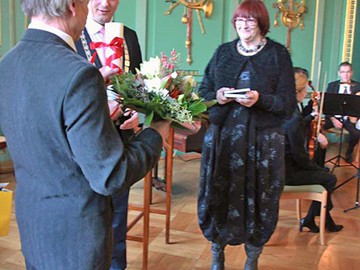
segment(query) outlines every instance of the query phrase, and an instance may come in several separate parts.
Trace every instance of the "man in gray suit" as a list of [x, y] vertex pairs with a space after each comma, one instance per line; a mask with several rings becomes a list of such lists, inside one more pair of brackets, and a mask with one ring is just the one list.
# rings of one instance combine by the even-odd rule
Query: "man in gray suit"
[[143, 177], [159, 158], [162, 146], [162, 137], [166, 138], [168, 125], [163, 123], [156, 123], [156, 128], [162, 136], [155, 129], [149, 128], [141, 132], [129, 143], [123, 144], [109, 116], [105, 90], [104, 80], [97, 68], [91, 65], [75, 51], [74, 40], [78, 39], [86, 21], [88, 0], [21, 0], [22, 7], [26, 15], [32, 20], [23, 38], [0, 62], [0, 129], [4, 132], [14, 164], [17, 184], [15, 203], [23, 254], [25, 258], [27, 269], [56, 270], [80, 270], [109, 269], [111, 262], [111, 231], [112, 219], [111, 194], [125, 189]]

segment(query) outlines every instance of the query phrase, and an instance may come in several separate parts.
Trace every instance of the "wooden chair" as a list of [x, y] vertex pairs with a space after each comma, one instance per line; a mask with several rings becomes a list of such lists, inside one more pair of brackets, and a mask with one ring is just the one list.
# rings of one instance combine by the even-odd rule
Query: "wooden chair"
[[[152, 174], [150, 170], [147, 174], [144, 179], [144, 193], [143, 204], [142, 206], [131, 204], [128, 205], [128, 211], [138, 211], [139, 213], [134, 219], [128, 222], [127, 229], [128, 234], [127, 235], [126, 239], [133, 241], [142, 242], [143, 249], [142, 258], [142, 269], [145, 270], [148, 268], [148, 258], [150, 227], [150, 195]], [[134, 236], [128, 233], [141, 219], [143, 219], [143, 236]]]
[[[166, 149], [165, 166], [165, 173], [166, 191], [165, 210], [153, 207], [150, 207], [150, 213], [165, 215], [165, 243], [170, 245], [170, 231], [171, 209], [171, 205], [172, 183], [173, 160], [174, 140], [174, 129], [170, 127], [168, 139], [167, 141], [168, 145]], [[152, 194], [150, 188], [150, 203], [152, 203]]]
[[326, 214], [327, 196], [327, 192], [323, 186], [319, 185], [311, 185], [289, 186], [286, 185], [280, 199], [296, 199], [297, 205], [297, 216], [300, 221], [301, 217], [301, 200], [312, 200], [317, 201], [321, 203], [320, 224], [320, 244], [325, 246], [325, 238], [324, 234], [325, 230], [325, 218]]
[[[12, 175], [14, 173], [14, 169], [13, 166], [12, 161], [8, 161], [10, 162], [5, 162], [4, 163], [6, 163], [6, 166], [4, 166], [3, 167], [3, 161], [1, 165], [0, 163], [0, 174], [8, 174]], [[7, 146], [6, 142], [6, 138], [4, 136], [0, 136], [0, 153], [3, 153], [1, 152], [6, 150], [5, 149]]]
[[[0, 137], [0, 150], [4, 149], [5, 147], [6, 149], [6, 142], [5, 137], [1, 136]], [[1, 172], [1, 165], [0, 167], [0, 174]]]
[[173, 145], [174, 131], [171, 127], [170, 130], [168, 140], [169, 147], [166, 150], [165, 170], [166, 190], [166, 205], [165, 210], [151, 207], [152, 187], [152, 170], [148, 172], [144, 179], [144, 192], [143, 205], [129, 204], [128, 209], [130, 211], [138, 211], [139, 213], [133, 220], [128, 222], [127, 231], [128, 232], [137, 224], [137, 222], [143, 219], [143, 236], [134, 236], [128, 233], [127, 235], [127, 240], [142, 242], [143, 246], [142, 263], [142, 269], [144, 270], [148, 269], [149, 238], [150, 232], [150, 213], [161, 214], [166, 216], [165, 223], [165, 240], [166, 244], [170, 244], [170, 228], [171, 206], [172, 180], [173, 156], [172, 157], [173, 149]]
[[0, 136], [0, 149], [2, 149], [6, 147], [6, 140], [4, 136]]

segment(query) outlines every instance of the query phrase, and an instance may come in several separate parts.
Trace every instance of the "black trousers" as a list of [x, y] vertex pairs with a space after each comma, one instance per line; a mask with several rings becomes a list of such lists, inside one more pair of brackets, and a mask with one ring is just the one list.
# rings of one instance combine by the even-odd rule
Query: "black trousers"
[[[346, 153], [347, 156], [352, 154], [354, 148], [359, 141], [360, 137], [360, 130], [359, 130], [356, 128], [354, 123], [351, 123], [349, 119], [345, 120], [343, 123], [343, 128], [349, 132], [349, 138], [348, 147]], [[324, 130], [329, 129], [334, 127], [333, 124], [329, 118], [326, 118], [324, 126]]]
[[[286, 174], [286, 185], [290, 185], [294, 186], [303, 185], [318, 184], [322, 186], [326, 189], [328, 193], [327, 212], [331, 210], [333, 206], [331, 198], [331, 195], [335, 187], [337, 179], [334, 175], [328, 172], [317, 170], [319, 171], [309, 170], [304, 170], [300, 169], [287, 173]], [[313, 201], [308, 211], [307, 218], [313, 218], [320, 215], [321, 202]]]

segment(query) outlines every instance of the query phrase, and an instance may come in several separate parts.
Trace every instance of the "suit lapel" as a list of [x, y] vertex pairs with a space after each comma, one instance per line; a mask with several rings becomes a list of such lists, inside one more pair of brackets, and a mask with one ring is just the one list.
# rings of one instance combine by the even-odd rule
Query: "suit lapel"
[[[84, 30], [84, 34], [86, 41], [89, 46], [89, 48], [92, 56], [95, 52], [95, 50], [90, 49], [90, 43], [92, 42], [90, 38], [89, 34], [86, 28]], [[95, 65], [99, 70], [102, 66], [102, 65], [98, 56], [99, 55], [96, 55], [94, 65], [95, 63]]]

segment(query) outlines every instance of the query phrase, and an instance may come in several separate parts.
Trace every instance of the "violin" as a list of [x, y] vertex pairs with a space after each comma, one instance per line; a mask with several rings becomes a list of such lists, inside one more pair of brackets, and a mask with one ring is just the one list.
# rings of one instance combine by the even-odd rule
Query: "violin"
[[[318, 117], [318, 121], [314, 119], [311, 123], [310, 127], [310, 131], [308, 135], [308, 147], [310, 159], [313, 159], [317, 148], [317, 138], [319, 130], [318, 132], [317, 128], [319, 119], [321, 122], [321, 117]], [[319, 101], [320, 97], [320, 93], [317, 92], [313, 86], [311, 81], [308, 81], [308, 85], [311, 89], [313, 91], [311, 99], [312, 99], [313, 103], [313, 108], [317, 113], [318, 111]]]
[[[320, 103], [317, 122], [316, 120], [312, 120], [311, 131], [311, 138], [309, 141], [309, 155], [312, 160], [314, 157], [315, 152], [318, 146], [318, 142], [317, 138], [320, 132], [321, 126], [321, 118], [323, 110], [324, 100], [324, 95], [326, 87], [326, 72], [324, 73], [324, 77], [323, 84], [324, 82], [323, 88], [321, 94], [319, 93], [315, 95], [319, 97], [320, 97]], [[316, 92], [310, 81], [309, 85], [311, 89], [315, 92]]]

